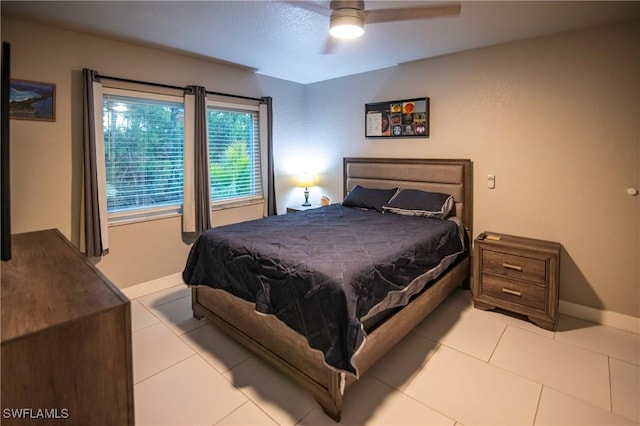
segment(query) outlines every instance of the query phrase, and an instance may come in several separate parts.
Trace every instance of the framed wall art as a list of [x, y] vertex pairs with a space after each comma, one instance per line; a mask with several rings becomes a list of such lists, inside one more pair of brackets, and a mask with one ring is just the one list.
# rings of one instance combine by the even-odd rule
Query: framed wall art
[[10, 84], [9, 115], [11, 119], [15, 119], [45, 121], [55, 121], [55, 84], [11, 79]]
[[429, 137], [429, 97], [419, 98], [371, 103], [365, 105], [365, 137], [380, 138], [425, 137]]

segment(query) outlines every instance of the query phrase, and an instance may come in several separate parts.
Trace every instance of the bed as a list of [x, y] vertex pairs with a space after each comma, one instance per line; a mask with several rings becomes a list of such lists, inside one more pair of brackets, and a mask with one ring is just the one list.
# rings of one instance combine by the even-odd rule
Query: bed
[[[343, 158], [344, 203], [212, 229], [200, 236], [192, 248], [182, 278], [192, 289], [192, 305], [195, 318], [205, 317], [233, 338], [308, 390], [331, 418], [340, 421], [343, 394], [351, 384], [419, 323], [457, 287], [468, 286], [470, 273], [469, 248], [472, 232], [472, 164], [470, 160], [422, 159]], [[416, 190], [439, 194], [448, 207], [434, 218], [402, 214], [402, 205], [393, 201], [423, 193]], [[359, 205], [374, 200], [373, 205]]]

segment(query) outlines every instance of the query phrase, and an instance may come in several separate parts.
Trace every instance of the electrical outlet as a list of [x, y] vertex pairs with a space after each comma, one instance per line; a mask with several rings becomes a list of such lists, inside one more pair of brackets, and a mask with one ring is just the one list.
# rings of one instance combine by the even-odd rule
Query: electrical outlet
[[487, 185], [489, 189], [494, 189], [495, 187], [495, 175], [493, 174], [489, 174], [487, 180]]

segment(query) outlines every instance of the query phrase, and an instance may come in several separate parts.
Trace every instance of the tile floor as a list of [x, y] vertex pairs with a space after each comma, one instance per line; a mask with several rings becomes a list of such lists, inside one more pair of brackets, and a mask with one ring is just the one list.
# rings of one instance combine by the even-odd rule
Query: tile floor
[[[556, 332], [545, 331], [527, 322], [500, 313], [479, 311], [473, 308], [469, 291], [458, 290], [353, 386], [346, 392], [341, 425], [586, 425], [640, 424], [640, 335], [562, 315]], [[189, 288], [177, 282], [175, 287], [132, 299], [133, 358], [135, 393], [135, 418], [138, 425], [335, 425], [306, 392], [229, 339], [206, 321], [192, 319]]]

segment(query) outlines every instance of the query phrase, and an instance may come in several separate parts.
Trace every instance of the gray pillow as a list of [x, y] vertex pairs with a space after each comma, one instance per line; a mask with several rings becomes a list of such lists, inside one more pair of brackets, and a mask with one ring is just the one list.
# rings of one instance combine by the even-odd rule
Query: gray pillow
[[383, 206], [383, 211], [397, 214], [413, 216], [422, 216], [432, 218], [438, 218], [442, 219], [448, 217], [454, 206], [454, 200], [453, 196], [443, 193], [425, 191], [414, 189], [402, 189], [390, 202]]
[[383, 189], [367, 188], [357, 185], [351, 189], [342, 203], [343, 206], [348, 207], [354, 207], [366, 209], [374, 209], [382, 213], [382, 210], [383, 205], [387, 204], [396, 193], [399, 188], [387, 189]]

